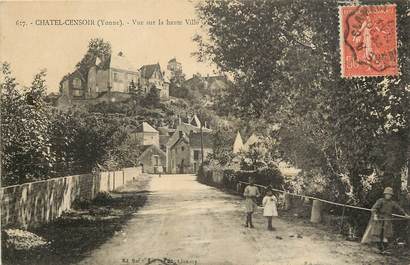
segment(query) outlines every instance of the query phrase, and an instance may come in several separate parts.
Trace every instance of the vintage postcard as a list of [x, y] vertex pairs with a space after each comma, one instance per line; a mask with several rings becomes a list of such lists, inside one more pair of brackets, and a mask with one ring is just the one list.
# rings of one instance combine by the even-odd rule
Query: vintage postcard
[[1, 265], [362, 265], [410, 265], [410, 1], [319, 0], [134, 0], [20, 1], [0, 0], [0, 137]]

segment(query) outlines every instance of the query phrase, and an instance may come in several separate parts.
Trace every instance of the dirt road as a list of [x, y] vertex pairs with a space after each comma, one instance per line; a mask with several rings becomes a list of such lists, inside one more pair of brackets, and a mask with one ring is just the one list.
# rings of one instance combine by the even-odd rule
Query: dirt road
[[[149, 259], [162, 258], [173, 259], [178, 264], [207, 264], [286, 265], [335, 265], [348, 264], [353, 265], [372, 264], [399, 264], [398, 261], [375, 254], [370, 248], [356, 243], [332, 239], [323, 235], [324, 232], [312, 227], [303, 226], [288, 222], [280, 218], [274, 219], [275, 232], [267, 232], [265, 222], [259, 210], [255, 219], [255, 229], [248, 229], [244, 227], [243, 208], [241, 198], [224, 193], [214, 188], [203, 185], [195, 181], [195, 176], [189, 175], [165, 175], [160, 178], [153, 177], [149, 190], [148, 202], [129, 222], [126, 227], [109, 241], [91, 253], [81, 264], [106, 265], [149, 264]], [[159, 262], [154, 262], [150, 264], [166, 264]], [[296, 235], [301, 234], [301, 238]]]

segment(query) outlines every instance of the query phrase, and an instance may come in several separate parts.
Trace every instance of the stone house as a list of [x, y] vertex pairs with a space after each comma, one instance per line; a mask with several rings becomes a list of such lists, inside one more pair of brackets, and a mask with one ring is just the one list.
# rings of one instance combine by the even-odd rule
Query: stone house
[[97, 97], [106, 92], [116, 92], [129, 93], [129, 87], [131, 82], [138, 83], [140, 78], [140, 74], [129, 61], [121, 51], [120, 53], [113, 55], [106, 59], [94, 58], [92, 63], [88, 69], [77, 69], [62, 80], [61, 89], [62, 95], [66, 95], [73, 99], [92, 99]]
[[[177, 151], [174, 150], [171, 155], [172, 148], [181, 137], [181, 132], [183, 136], [184, 135], [188, 136], [193, 133], [201, 133], [201, 125], [199, 119], [195, 116], [191, 119], [189, 119], [185, 122], [179, 121], [174, 133], [169, 138], [166, 144], [167, 164], [167, 168], [169, 172], [179, 172], [176, 168], [177, 162], [176, 163], [177, 157]], [[212, 132], [212, 130], [204, 126], [202, 129], [202, 133], [208, 133]], [[184, 161], [187, 162], [186, 158]], [[181, 159], [178, 160], [181, 162]]]
[[171, 72], [182, 72], [182, 64], [176, 60], [176, 58], [175, 57], [168, 61], [167, 68], [167, 70]]
[[209, 76], [211, 75], [203, 76], [202, 76], [198, 74], [194, 74], [191, 78], [188, 79], [184, 82], [184, 86], [188, 87], [194, 90], [197, 90], [202, 91], [206, 94], [211, 95], [219, 94], [220, 93], [229, 87], [233, 85], [232, 82], [227, 79], [227, 77], [221, 75]]
[[140, 165], [145, 173], [151, 173], [151, 174], [160, 172], [158, 170], [161, 166], [162, 172], [166, 172], [166, 153], [159, 148], [158, 146], [154, 145], [144, 145], [142, 148], [142, 152], [138, 159]]
[[78, 69], [77, 68], [74, 72], [65, 77], [64, 78], [61, 83], [61, 94], [64, 95], [68, 96], [70, 98], [84, 98], [88, 95], [84, 92], [87, 91], [87, 82], [86, 77], [85, 77], [83, 72], [82, 72]]
[[160, 127], [158, 128], [159, 134], [159, 143], [160, 149], [166, 152], [166, 146], [168, 142], [171, 137], [175, 132], [175, 129], [167, 127]]
[[150, 89], [154, 86], [159, 90], [161, 100], [169, 100], [169, 81], [165, 77], [165, 73], [161, 71], [161, 68], [158, 62], [157, 64], [146, 65], [142, 66], [139, 70], [140, 76], [141, 77], [138, 83], [139, 88], [140, 86], [144, 92], [144, 93], [148, 93]]
[[136, 91], [130, 89], [131, 83], [135, 84], [135, 89], [141, 89], [144, 93], [148, 93], [151, 87], [155, 86], [159, 91], [161, 100], [169, 100], [169, 81], [164, 75], [159, 64], [145, 65], [138, 70], [121, 51], [117, 54], [113, 54], [106, 58], [94, 57], [87, 62], [87, 66], [77, 67], [73, 72], [65, 76], [60, 83], [60, 91], [63, 96], [76, 100], [87, 99], [96, 99], [108, 92], [133, 93]]
[[212, 142], [212, 138], [210, 133], [209, 132], [205, 133], [202, 133], [202, 140], [201, 139], [201, 134], [200, 132], [198, 133], [191, 133], [189, 137], [190, 157], [190, 162], [192, 173], [196, 174], [202, 162], [202, 156], [201, 147], [203, 144], [203, 150], [204, 160], [206, 160], [209, 154], [213, 152]]
[[212, 144], [211, 135], [209, 129], [202, 132], [203, 133], [194, 130], [190, 130], [188, 134], [182, 130], [178, 130], [173, 136], [177, 136], [176, 140], [170, 140], [167, 146], [167, 171], [170, 173], [196, 173], [198, 170], [202, 160], [201, 151], [201, 141], [202, 141], [204, 156], [204, 160], [212, 151]]
[[144, 122], [135, 128], [130, 129], [129, 135], [131, 139], [136, 141], [140, 146], [141, 144], [142, 151], [138, 159], [139, 165], [143, 167], [144, 172], [149, 173], [158, 173], [158, 168], [162, 168], [164, 173], [166, 170], [166, 155], [165, 151], [161, 150], [159, 144], [159, 131], [154, 128], [147, 122]]
[[136, 129], [131, 132], [131, 138], [138, 142], [140, 145], [147, 146], [154, 145], [158, 147], [159, 147], [159, 132], [148, 123], [146, 122], [141, 123]]

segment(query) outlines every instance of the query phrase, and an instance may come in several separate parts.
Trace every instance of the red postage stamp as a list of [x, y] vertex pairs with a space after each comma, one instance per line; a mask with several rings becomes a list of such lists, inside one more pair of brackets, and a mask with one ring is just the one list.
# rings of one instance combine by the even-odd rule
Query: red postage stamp
[[364, 6], [358, 5], [356, 6], [344, 6], [339, 8], [340, 22], [341, 71], [342, 77], [349, 78], [354, 77], [377, 76], [393, 76], [398, 74], [397, 34], [396, 29], [396, 5], [384, 5]]

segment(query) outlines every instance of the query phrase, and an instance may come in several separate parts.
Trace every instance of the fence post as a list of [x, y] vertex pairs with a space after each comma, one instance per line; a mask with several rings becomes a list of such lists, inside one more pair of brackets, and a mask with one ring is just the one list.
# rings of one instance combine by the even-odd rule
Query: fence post
[[237, 182], [236, 188], [238, 193], [242, 192], [241, 191], [241, 183], [239, 182]]
[[318, 200], [314, 200], [312, 206], [311, 216], [311, 220], [309, 220], [313, 223], [320, 223], [322, 219], [322, 202]]
[[107, 188], [107, 192], [111, 191], [111, 181], [110, 177], [111, 179], [110, 171], [108, 171], [108, 174], [107, 183], [108, 181], [107, 185], [108, 183]]
[[113, 190], [117, 189], [116, 188], [116, 187], [115, 184], [116, 186], [115, 179], [115, 169], [113, 172]]
[[340, 229], [339, 233], [342, 234], [343, 230], [344, 219], [345, 213], [345, 207], [343, 207], [342, 214], [341, 224], [340, 225]]
[[286, 193], [285, 192], [284, 197], [285, 204], [284, 206], [285, 210], [290, 210], [292, 206], [291, 207], [292, 203], [290, 194]]

